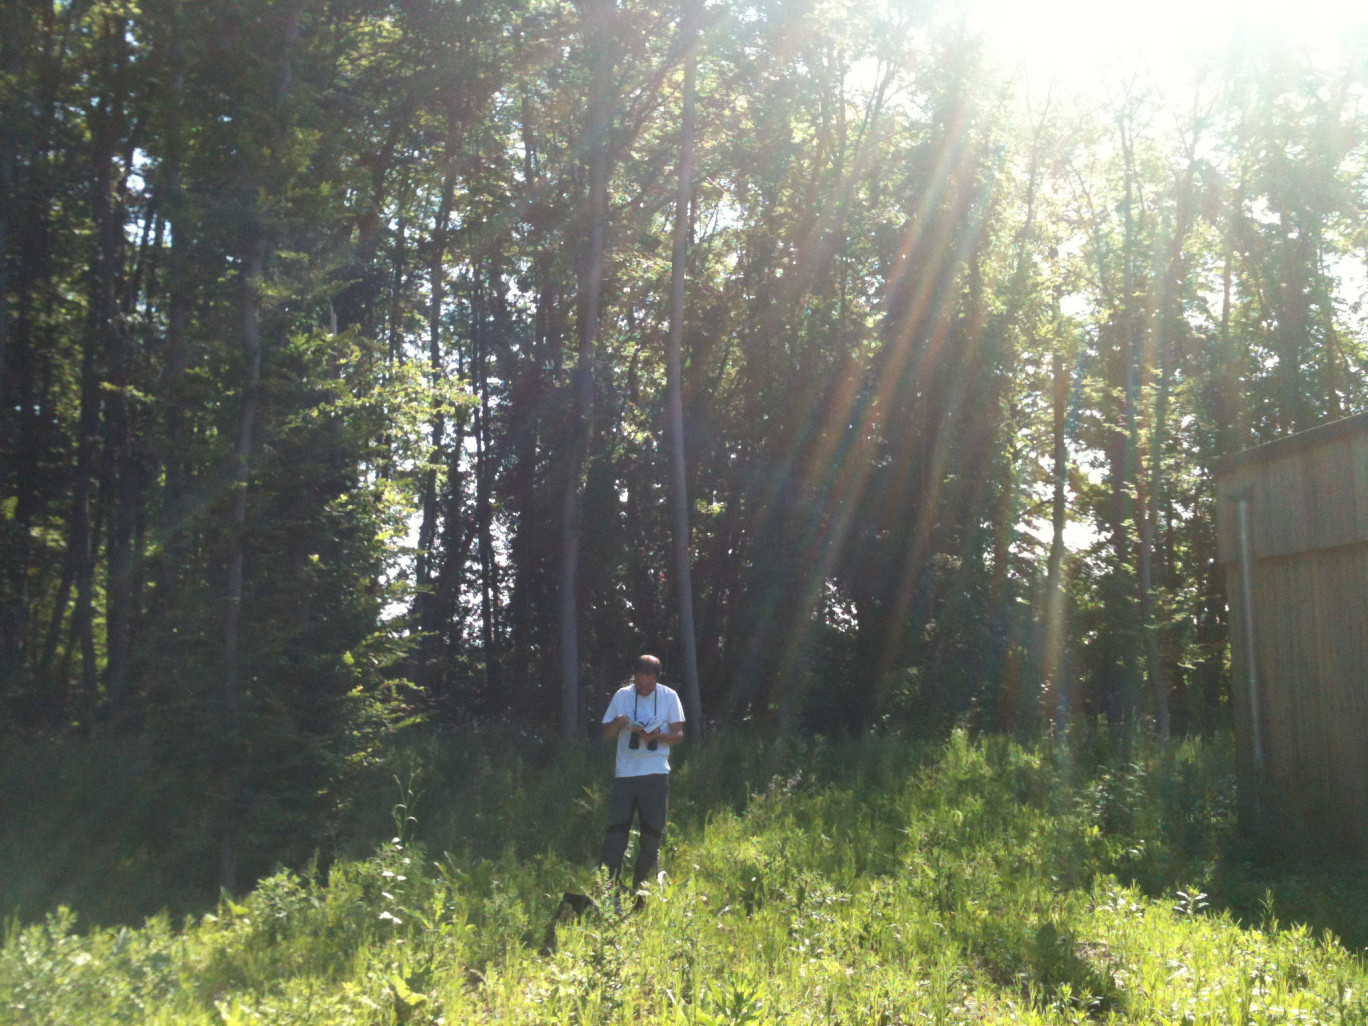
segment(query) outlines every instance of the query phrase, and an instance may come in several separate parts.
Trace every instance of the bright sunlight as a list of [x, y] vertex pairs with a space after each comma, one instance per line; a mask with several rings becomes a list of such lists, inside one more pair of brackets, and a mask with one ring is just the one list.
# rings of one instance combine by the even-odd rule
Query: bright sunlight
[[1006, 66], [1017, 70], [1034, 96], [1052, 88], [1083, 92], [1115, 77], [1143, 73], [1159, 85], [1179, 87], [1204, 63], [1238, 53], [1240, 45], [1279, 40], [1332, 63], [1351, 41], [1368, 33], [1368, 6], [1356, 0], [1309, 0], [1295, 4], [1286, 0], [1156, 0], [1143, 6], [1087, 0], [1041, 0], [1029, 4], [1012, 0], [969, 0], [963, 10], [969, 28], [983, 32], [990, 48]]

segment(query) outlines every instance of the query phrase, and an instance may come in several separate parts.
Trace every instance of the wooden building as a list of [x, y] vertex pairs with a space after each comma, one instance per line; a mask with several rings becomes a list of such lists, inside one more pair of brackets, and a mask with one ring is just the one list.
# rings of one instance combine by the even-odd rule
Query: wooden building
[[1225, 571], [1232, 629], [1233, 696], [1242, 825], [1269, 843], [1291, 853], [1318, 849], [1368, 857], [1368, 414], [1321, 426], [1226, 458], [1216, 468], [1218, 552]]

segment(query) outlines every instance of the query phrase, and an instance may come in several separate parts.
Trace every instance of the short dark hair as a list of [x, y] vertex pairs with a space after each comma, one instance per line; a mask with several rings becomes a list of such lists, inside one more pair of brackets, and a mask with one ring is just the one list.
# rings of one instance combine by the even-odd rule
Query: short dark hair
[[648, 674], [658, 676], [661, 670], [661, 662], [659, 658], [649, 654], [645, 654], [638, 657], [635, 664], [634, 672], [638, 674]]

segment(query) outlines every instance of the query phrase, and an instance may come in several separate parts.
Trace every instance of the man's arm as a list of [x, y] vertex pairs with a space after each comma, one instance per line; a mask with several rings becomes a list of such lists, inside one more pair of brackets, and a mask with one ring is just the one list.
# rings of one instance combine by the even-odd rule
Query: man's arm
[[610, 721], [603, 724], [603, 735], [605, 740], [613, 740], [617, 738], [622, 731], [630, 723], [630, 719], [627, 715], [623, 714]]
[[656, 740], [667, 745], [674, 745], [684, 740], [684, 721], [679, 721], [669, 724], [668, 728], [661, 728], [645, 736], [647, 740]]

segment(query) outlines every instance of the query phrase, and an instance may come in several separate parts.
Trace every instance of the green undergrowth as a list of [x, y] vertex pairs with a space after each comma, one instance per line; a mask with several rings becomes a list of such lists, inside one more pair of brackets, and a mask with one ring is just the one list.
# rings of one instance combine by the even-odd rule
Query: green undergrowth
[[[423, 738], [391, 766], [392, 840], [365, 856], [267, 878], [246, 896], [179, 923], [160, 915], [135, 928], [85, 927], [70, 910], [8, 929], [0, 961], [0, 1023], [331, 1024], [447, 1023], [880, 1024], [1001, 1022], [1254, 1023], [1368, 1023], [1362, 925], [1368, 918], [1362, 875], [1303, 874], [1243, 860], [1233, 837], [1229, 745], [1209, 742], [1157, 746], [1105, 735], [1034, 747], [958, 733], [934, 746], [883, 734], [843, 742], [767, 743], [737, 735], [696, 744], [676, 769], [672, 831], [644, 909], [636, 912], [592, 873], [606, 793], [602, 753], [560, 755], [513, 736]], [[598, 907], [578, 917], [556, 913], [564, 891], [587, 891]]]

